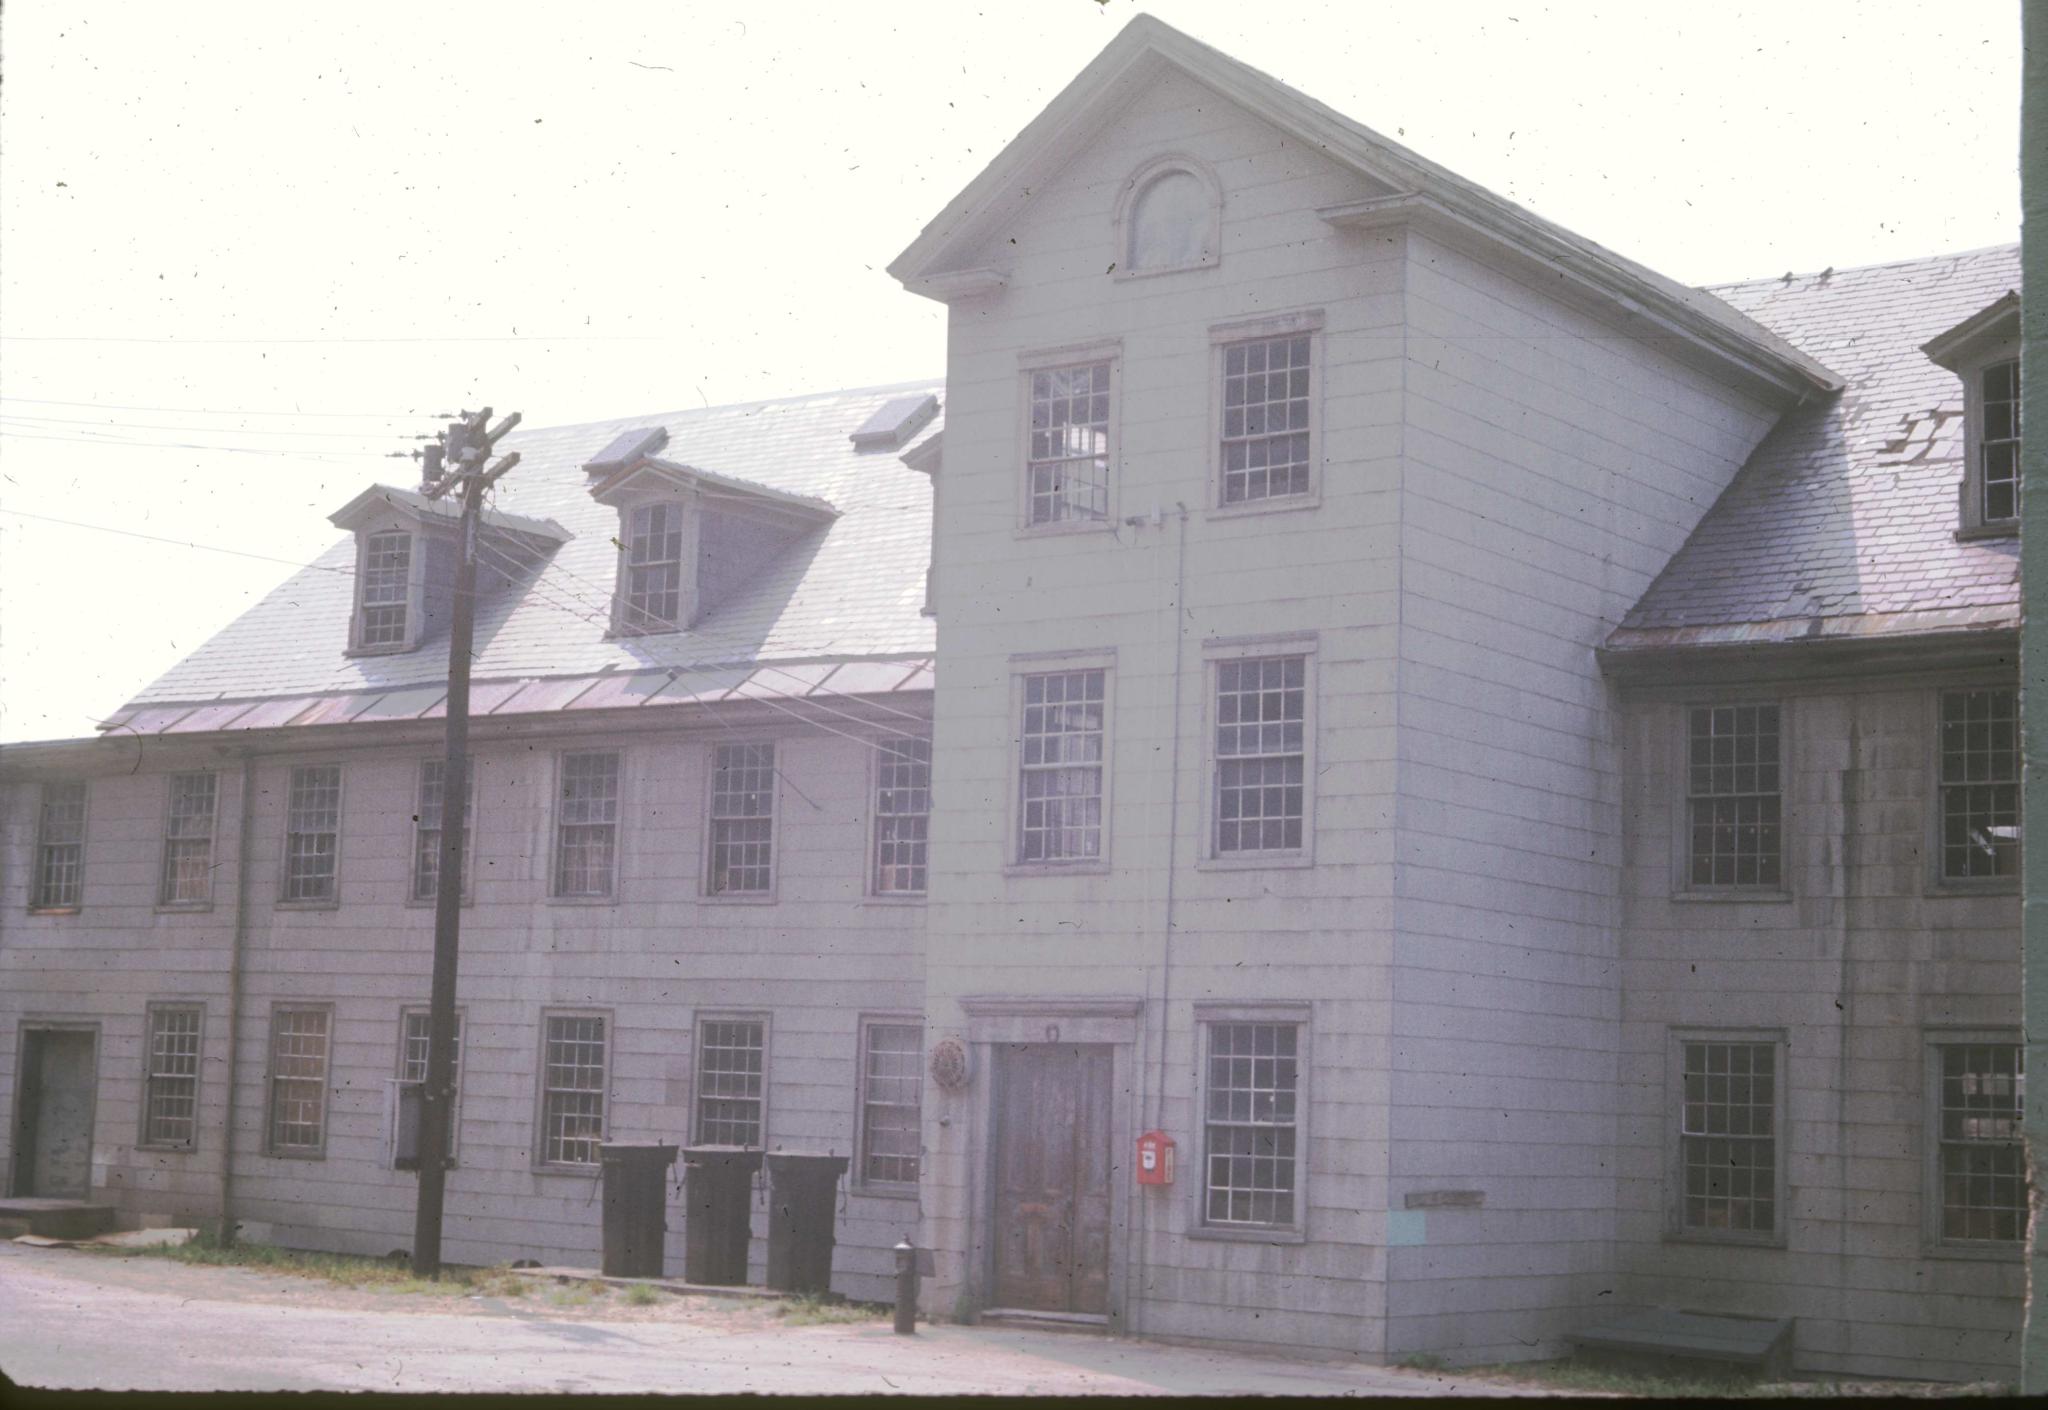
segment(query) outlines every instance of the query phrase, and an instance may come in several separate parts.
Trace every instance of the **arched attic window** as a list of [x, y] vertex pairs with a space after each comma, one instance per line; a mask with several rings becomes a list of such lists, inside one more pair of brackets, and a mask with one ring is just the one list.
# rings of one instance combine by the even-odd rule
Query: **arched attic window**
[[1121, 222], [1122, 239], [1119, 272], [1130, 275], [1159, 273], [1212, 266], [1218, 261], [1220, 192], [1211, 174], [1187, 158], [1164, 158], [1140, 169], [1127, 184]]

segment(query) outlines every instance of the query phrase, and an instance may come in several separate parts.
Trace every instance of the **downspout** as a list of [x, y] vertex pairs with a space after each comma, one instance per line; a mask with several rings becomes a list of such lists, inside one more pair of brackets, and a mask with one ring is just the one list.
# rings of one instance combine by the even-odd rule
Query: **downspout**
[[[1839, 780], [1839, 856], [1835, 872], [1837, 883], [1831, 927], [1837, 952], [1837, 983], [1834, 1003], [1837, 1011], [1836, 1140], [1837, 1250], [1837, 1266], [1832, 1280], [1836, 1295], [1837, 1317], [1844, 1327], [1849, 1323], [1849, 1293], [1846, 1274], [1849, 1220], [1847, 1163], [1850, 1146], [1850, 1119], [1847, 1102], [1853, 994], [1850, 950], [1853, 931], [1849, 915], [1856, 884], [1855, 850], [1859, 828], [1860, 721], [1856, 718], [1857, 700], [1851, 696], [1846, 707], [1852, 712], [1848, 734], [1848, 756]], [[1778, 1074], [1779, 1092], [1786, 1093], [1785, 1075]], [[1789, 1111], [1789, 1103], [1780, 1098], [1780, 1112]], [[1788, 1211], [1779, 1210], [1780, 1221], [1788, 1218]], [[1780, 1117], [1780, 1131], [1787, 1124]]]
[[227, 1048], [225, 1114], [219, 1198], [220, 1243], [230, 1246], [235, 1240], [236, 1222], [233, 1215], [233, 1182], [236, 1129], [236, 1100], [240, 1045], [240, 1022], [245, 950], [247, 946], [255, 777], [254, 753], [244, 752], [242, 759], [233, 928], [227, 980]]

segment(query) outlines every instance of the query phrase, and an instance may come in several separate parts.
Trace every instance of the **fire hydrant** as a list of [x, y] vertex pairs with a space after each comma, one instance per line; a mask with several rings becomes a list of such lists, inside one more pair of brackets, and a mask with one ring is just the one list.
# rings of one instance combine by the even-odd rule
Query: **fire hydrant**
[[906, 1239], [894, 1246], [896, 1274], [896, 1293], [894, 1330], [897, 1335], [912, 1335], [915, 1331], [915, 1322], [919, 1290], [919, 1250]]

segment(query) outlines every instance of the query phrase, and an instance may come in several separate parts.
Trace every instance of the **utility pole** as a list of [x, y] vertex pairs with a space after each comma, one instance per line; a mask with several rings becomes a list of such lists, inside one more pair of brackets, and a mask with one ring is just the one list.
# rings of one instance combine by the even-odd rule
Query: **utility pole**
[[465, 841], [469, 825], [468, 723], [480, 520], [484, 493], [520, 461], [516, 451], [485, 468], [493, 448], [522, 418], [517, 412], [487, 431], [489, 408], [452, 422], [442, 436], [422, 450], [422, 490], [431, 501], [457, 491], [461, 496], [457, 571], [453, 603], [446, 712], [446, 753], [442, 777], [442, 810], [426, 1073], [422, 1094], [419, 1137], [419, 1185], [412, 1263], [415, 1276], [440, 1277], [446, 1165], [455, 1068], [455, 1004]]

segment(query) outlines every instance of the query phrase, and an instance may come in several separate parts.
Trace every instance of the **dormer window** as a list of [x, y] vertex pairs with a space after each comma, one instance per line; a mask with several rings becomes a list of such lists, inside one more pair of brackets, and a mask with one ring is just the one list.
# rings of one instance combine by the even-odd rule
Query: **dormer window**
[[684, 540], [682, 505], [670, 502], [660, 502], [639, 506], [628, 514], [620, 627], [628, 631], [665, 631], [684, 626], [682, 611]]
[[359, 556], [356, 644], [360, 650], [403, 650], [408, 645], [412, 595], [412, 535], [402, 531], [390, 530], [364, 535]]
[[1220, 188], [1205, 168], [1188, 158], [1170, 157], [1152, 162], [1129, 178], [1119, 219], [1120, 247], [1116, 269], [1122, 275], [1154, 274], [1208, 267], [1217, 263], [1220, 240]]
[[2019, 295], [2011, 291], [1985, 309], [1927, 343], [1921, 348], [1932, 361], [1958, 374], [1964, 394], [1965, 452], [1958, 534], [1963, 539], [2013, 534], [2018, 531], [2020, 506], [2021, 381], [2019, 357]]

